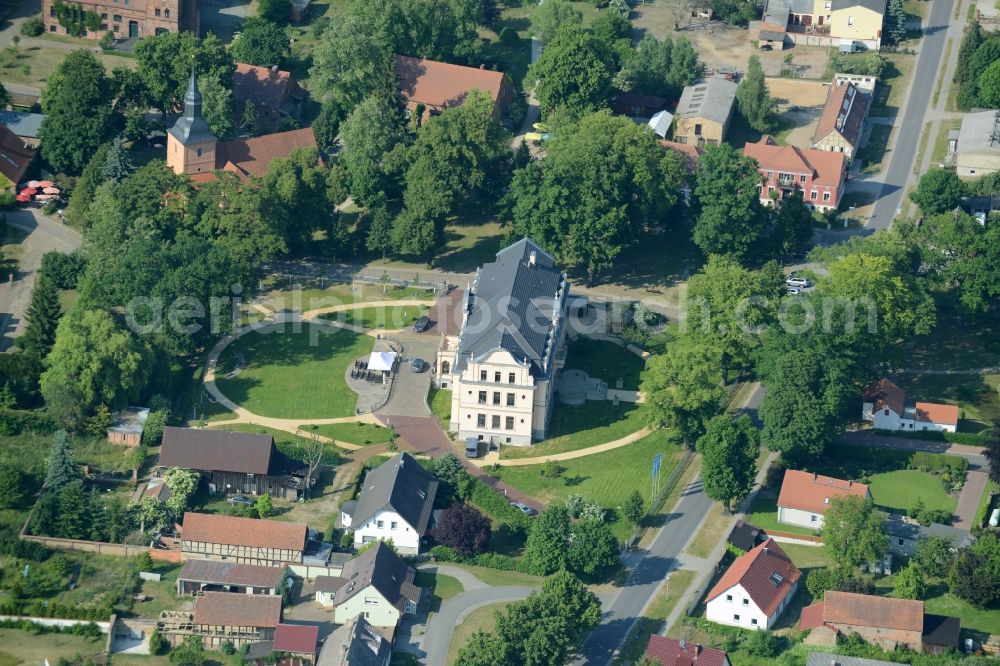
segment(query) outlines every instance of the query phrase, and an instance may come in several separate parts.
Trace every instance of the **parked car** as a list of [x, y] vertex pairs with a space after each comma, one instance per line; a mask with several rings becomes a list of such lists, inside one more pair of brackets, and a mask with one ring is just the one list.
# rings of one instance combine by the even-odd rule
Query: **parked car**
[[773, 49], [772, 45], [770, 44], [764, 43], [766, 44], [761, 44], [759, 48], [760, 48], [761, 51], [772, 51]]
[[791, 295], [797, 295], [801, 293], [800, 289], [796, 287], [786, 287], [785, 292], [786, 294]]
[[810, 286], [808, 281], [804, 278], [797, 276], [791, 276], [786, 280], [786, 284], [792, 287], [796, 287], [805, 288]]
[[423, 359], [415, 358], [411, 360], [410, 366], [412, 371], [418, 373], [422, 372], [429, 366]]
[[250, 497], [243, 495], [234, 495], [226, 499], [228, 503], [234, 506], [238, 505], [247, 506], [251, 506], [255, 503], [253, 501]]
[[523, 503], [517, 502], [512, 502], [512, 505], [523, 513], [528, 516], [533, 516], [537, 514], [536, 510]]
[[466, 458], [473, 459], [478, 457], [479, 447], [479, 442], [478, 438], [473, 436], [474, 437], [467, 437], [465, 451]]
[[414, 332], [421, 333], [427, 330], [428, 326], [429, 328], [430, 321], [429, 317], [425, 315], [418, 318], [414, 324], [413, 327]]

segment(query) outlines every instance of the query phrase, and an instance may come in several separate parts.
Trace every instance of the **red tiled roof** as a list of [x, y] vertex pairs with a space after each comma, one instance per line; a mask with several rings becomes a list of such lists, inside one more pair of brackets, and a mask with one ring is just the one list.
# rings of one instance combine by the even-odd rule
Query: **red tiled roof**
[[840, 85], [833, 85], [828, 93], [828, 97], [811, 141], [815, 143], [827, 136], [831, 132], [837, 130], [851, 145], [857, 147], [860, 137], [863, 123], [869, 103], [868, 96], [860, 92], [853, 83], [848, 82]]
[[723, 666], [726, 662], [726, 653], [712, 648], [704, 647], [699, 644], [693, 644], [654, 634], [650, 637], [645, 653], [647, 657], [658, 661], [661, 666]]
[[304, 523], [289, 523], [249, 518], [186, 512], [184, 516], [181, 540], [262, 548], [269, 548], [302, 551], [306, 545], [307, 527]]
[[471, 90], [478, 89], [488, 93], [495, 102], [500, 98], [504, 76], [502, 72], [456, 65], [431, 60], [395, 55], [395, 72], [401, 96], [411, 104], [421, 103], [429, 107], [446, 108], [461, 105]]
[[[216, 169], [235, 172], [244, 180], [247, 176], [262, 177], [266, 174], [270, 162], [276, 159], [286, 158], [297, 148], [318, 149], [315, 137], [311, 128], [300, 129], [219, 143], [216, 146]], [[206, 182], [203, 180], [192, 179], [196, 182]], [[213, 176], [204, 180], [212, 180]]]
[[188, 560], [183, 566], [178, 575], [178, 579], [203, 583], [274, 589], [279, 587], [284, 574], [283, 568], [263, 566], [229, 562], [219, 562], [207, 560]]
[[281, 621], [282, 598], [276, 595], [245, 595], [222, 592], [205, 592], [195, 600], [193, 615], [195, 624], [206, 625], [236, 627], [276, 628]]
[[746, 144], [743, 150], [744, 155], [755, 159], [763, 170], [812, 175], [814, 185], [839, 187], [844, 177], [845, 155], [841, 153], [812, 149], [804, 149], [794, 146], [778, 146], [769, 135], [764, 135], [759, 142]]
[[815, 628], [823, 625], [824, 607], [823, 602], [819, 602], [810, 606], [803, 608], [800, 615], [799, 628], [802, 630]]
[[0, 171], [16, 188], [20, 183], [35, 156], [35, 150], [25, 145], [23, 141], [5, 125], [0, 124]]
[[256, 105], [273, 111], [277, 111], [285, 99], [291, 78], [289, 72], [241, 63], [236, 63], [233, 79], [233, 100], [240, 110], [247, 100]]
[[823, 609], [823, 618], [825, 623], [923, 632], [924, 602], [918, 601], [835, 591], [827, 591], [824, 596]]
[[704, 151], [699, 146], [691, 144], [685, 144], [664, 140], [659, 142], [662, 147], [681, 153], [685, 158], [685, 167], [690, 172], [694, 172], [696, 168], [698, 160]]
[[916, 402], [915, 407], [916, 417], [918, 421], [957, 426], [959, 418], [959, 408], [954, 405], [932, 403]]
[[286, 652], [315, 655], [316, 651], [319, 627], [315, 625], [299, 625], [279, 624], [276, 629], [272, 649], [277, 652]]
[[872, 402], [874, 406], [874, 410], [879, 410], [888, 407], [898, 415], [902, 415], [904, 411], [905, 395], [904, 391], [889, 379], [883, 378], [866, 389], [863, 400], [866, 402]]
[[810, 472], [798, 470], [786, 470], [777, 502], [777, 506], [824, 514], [829, 507], [830, 497], [854, 495], [864, 497], [868, 495], [869, 489], [868, 485], [820, 475]]
[[801, 574], [773, 539], [768, 539], [741, 557], [737, 558], [708, 594], [706, 602], [711, 601], [736, 585], [741, 585], [760, 610], [770, 616], [794, 587]]

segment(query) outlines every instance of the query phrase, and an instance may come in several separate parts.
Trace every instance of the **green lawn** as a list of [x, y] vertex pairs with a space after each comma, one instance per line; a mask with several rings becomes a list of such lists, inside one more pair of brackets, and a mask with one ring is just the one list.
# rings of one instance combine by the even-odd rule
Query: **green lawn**
[[487, 585], [495, 587], [508, 586], [540, 586], [545, 578], [513, 571], [507, 571], [459, 563], [448, 563], [447, 566], [464, 569]]
[[876, 505], [897, 510], [909, 510], [917, 500], [921, 499], [928, 510], [942, 510], [954, 512], [958, 500], [946, 494], [938, 477], [918, 470], [898, 470], [871, 476], [870, 489]]
[[358, 445], [379, 444], [388, 442], [392, 433], [390, 429], [379, 425], [360, 422], [356, 423], [349, 423], [318, 425], [304, 425], [299, 428], [305, 431], [317, 433], [335, 440]]
[[623, 379], [623, 388], [627, 390], [639, 390], [640, 376], [645, 367], [645, 360], [623, 347], [608, 341], [580, 337], [569, 344], [566, 369], [576, 369], [585, 371], [591, 377], [600, 379], [606, 382], [609, 388], [615, 388], [618, 378]]
[[428, 589], [431, 596], [430, 612], [437, 612], [443, 602], [465, 591], [463, 586], [459, 580], [453, 577], [424, 570], [418, 570], [413, 583], [419, 587]]
[[296, 283], [289, 283], [288, 279], [273, 279], [265, 283], [263, 293], [259, 300], [267, 308], [278, 311], [297, 311], [301, 312], [338, 305], [380, 301], [416, 299], [425, 300], [434, 298], [433, 290], [423, 287], [399, 287], [374, 283], [357, 283], [353, 286], [346, 283], [336, 283], [329, 286], [320, 285], [318, 281], [298, 279]]
[[[666, 479], [677, 464], [681, 456], [681, 445], [669, 437], [668, 431], [658, 431], [632, 444], [610, 451], [559, 463], [565, 469], [561, 477], [553, 479], [541, 476], [542, 465], [532, 465], [500, 468], [499, 476], [505, 482], [546, 504], [560, 501], [573, 492], [591, 498], [612, 511], [620, 506], [631, 492], [637, 489], [648, 503], [650, 496], [650, 465], [656, 453], [662, 453], [664, 458], [661, 470], [661, 478]], [[623, 540], [632, 530], [620, 517], [615, 523], [615, 533]]]
[[548, 438], [530, 447], [505, 447], [501, 454], [501, 459], [526, 458], [577, 450], [613, 441], [640, 430], [647, 425], [646, 409], [640, 404], [621, 403], [616, 408], [611, 401], [588, 401], [585, 405], [569, 406], [557, 402], [552, 413]]
[[80, 663], [71, 660], [78, 656], [96, 658], [104, 655], [106, 636], [94, 638], [80, 637], [67, 634], [35, 634], [13, 629], [0, 629], [0, 666], [15, 666], [23, 664], [43, 664], [46, 660], [53, 665], [61, 659], [70, 660], [71, 663]]
[[448, 431], [450, 423], [452, 399], [452, 391], [447, 389], [439, 389], [432, 386], [429, 393], [428, 402], [434, 415], [438, 418], [444, 431]]
[[752, 524], [765, 530], [778, 531], [807, 535], [816, 535], [818, 531], [777, 522], [777, 513], [776, 497], [758, 494], [750, 508], [747, 520]]
[[468, 614], [455, 629], [448, 651], [447, 662], [448, 666], [454, 665], [460, 651], [466, 644], [474, 633], [478, 631], [492, 632], [496, 625], [494, 613], [505, 609], [509, 602], [502, 602], [484, 606], [477, 609]]
[[955, 616], [960, 617], [963, 630], [969, 630], [991, 635], [1000, 634], [1000, 608], [996, 607], [984, 610], [974, 608], [969, 604], [946, 591], [943, 585], [935, 589], [940, 594], [925, 600], [925, 611], [933, 614]]
[[348, 389], [344, 378], [346, 370], [356, 358], [370, 353], [373, 343], [371, 338], [341, 329], [307, 324], [298, 332], [282, 330], [282, 325], [247, 334], [234, 342], [224, 352], [220, 364], [233, 368], [237, 352], [243, 353], [246, 365], [237, 376], [229, 378], [217, 377], [217, 385], [224, 395], [252, 412], [264, 416], [301, 419], [343, 417], [353, 415], [357, 396]]
[[412, 325], [417, 319], [428, 311], [428, 306], [398, 306], [368, 307], [320, 315], [322, 319], [336, 321], [366, 329], [386, 329], [393, 330], [402, 329]]

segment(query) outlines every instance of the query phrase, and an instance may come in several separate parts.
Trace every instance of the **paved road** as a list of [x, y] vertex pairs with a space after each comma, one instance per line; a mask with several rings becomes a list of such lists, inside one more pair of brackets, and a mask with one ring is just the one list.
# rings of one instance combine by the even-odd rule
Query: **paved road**
[[[631, 571], [624, 585], [603, 609], [604, 613], [601, 623], [589, 636], [581, 649], [582, 657], [577, 663], [593, 666], [610, 663], [615, 652], [660, 586], [688, 542], [696, 533], [714, 504], [704, 491], [700, 478], [696, 478], [683, 491], [681, 499], [672, 513], [667, 515], [665, 521], [648, 549], [635, 551], [625, 556], [622, 563]], [[763, 388], [758, 384], [744, 404], [746, 413], [754, 417], [763, 395]]]
[[872, 229], [886, 229], [890, 226], [904, 195], [913, 167], [925, 117], [931, 106], [930, 102], [939, 67], [941, 67], [948, 25], [952, 14], [954, 0], [934, 0], [930, 10], [912, 82], [901, 123], [898, 128], [897, 138], [879, 197], [867, 226]]
[[447, 663], [447, 653], [455, 627], [470, 613], [480, 607], [492, 604], [518, 600], [526, 597], [537, 588], [518, 586], [507, 586], [503, 587], [486, 587], [465, 592], [447, 600], [429, 622], [423, 641], [423, 656], [420, 662], [432, 666], [441, 666]]
[[6, 211], [7, 224], [27, 233], [22, 243], [23, 252], [19, 270], [14, 276], [13, 282], [7, 281], [7, 275], [0, 276], [5, 279], [0, 286], [0, 352], [11, 346], [14, 338], [23, 332], [25, 325], [24, 314], [29, 304], [36, 275], [41, 263], [41, 256], [50, 251], [70, 252], [80, 246], [81, 238], [78, 232], [33, 210]]

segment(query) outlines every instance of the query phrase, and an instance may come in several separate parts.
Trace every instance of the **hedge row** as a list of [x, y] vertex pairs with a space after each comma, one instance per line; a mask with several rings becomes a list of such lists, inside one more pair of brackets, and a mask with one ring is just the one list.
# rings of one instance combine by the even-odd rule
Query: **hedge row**
[[55, 602], [33, 601], [29, 603], [14, 601], [0, 604], [0, 615], [15, 615], [37, 617], [98, 621], [108, 621], [114, 610], [109, 606], [82, 606], [66, 604]]
[[509, 525], [515, 529], [528, 530], [531, 524], [531, 519], [513, 505], [502, 495], [479, 479], [473, 479], [474, 482], [469, 500], [472, 504], [498, 521]]
[[967, 472], [969, 465], [968, 460], [963, 457], [945, 454], [922, 452], [915, 452], [910, 460], [911, 465], [922, 470], [933, 471], [941, 471], [948, 470], [963, 475]]
[[0, 436], [14, 436], [26, 431], [47, 434], [52, 432], [57, 428], [55, 423], [45, 412], [17, 410], [0, 409]]
[[977, 433], [973, 433], [921, 431], [900, 431], [876, 429], [876, 433], [883, 436], [900, 437], [929, 441], [944, 442], [976, 446], [985, 445], [989, 435], [989, 430], [985, 430]]
[[102, 634], [100, 627], [93, 623], [79, 624], [64, 627], [60, 626], [49, 626], [36, 623], [26, 619], [18, 620], [7, 619], [5, 620], [0, 620], [0, 628], [11, 629], [15, 629], [36, 634], [45, 634], [52, 633], [77, 635], [75, 636], [97, 637]]
[[483, 553], [467, 558], [461, 557], [452, 547], [438, 545], [431, 548], [430, 555], [435, 561], [461, 563], [504, 571], [513, 571], [533, 575], [538, 573], [525, 561], [502, 554], [490, 552]]

